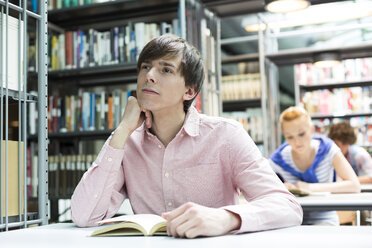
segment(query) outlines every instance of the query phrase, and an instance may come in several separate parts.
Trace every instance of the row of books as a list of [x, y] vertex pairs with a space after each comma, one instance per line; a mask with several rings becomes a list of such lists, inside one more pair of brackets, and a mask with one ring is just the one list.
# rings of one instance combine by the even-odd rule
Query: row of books
[[49, 156], [48, 161], [49, 161], [48, 166], [49, 173], [48, 174], [49, 196], [54, 197], [70, 197], [82, 176], [88, 169], [94, 161], [95, 155], [88, 154], [90, 155], [73, 155], [53, 156]]
[[244, 111], [223, 112], [222, 116], [226, 118], [232, 119], [237, 121], [241, 123], [242, 124], [244, 129], [248, 132], [251, 137], [255, 142], [259, 142], [263, 141], [263, 131], [262, 127], [263, 125], [262, 112], [261, 108], [251, 108]]
[[259, 68], [259, 62], [240, 62], [237, 64], [238, 68], [238, 74], [252, 74], [259, 73], [260, 69]]
[[255, 73], [253, 74], [245, 74], [235, 75], [223, 76], [222, 79], [221, 90], [222, 88], [222, 100], [235, 100], [248, 99], [261, 98], [261, 88], [260, 73]]
[[[52, 156], [48, 156], [48, 191], [50, 197], [71, 197], [72, 194], [76, 186], [80, 180], [82, 176], [89, 168], [97, 155], [89, 154], [87, 155], [68, 155]], [[27, 193], [28, 197], [37, 197], [38, 187], [38, 155], [31, 155], [31, 150], [32, 149], [28, 148], [27, 177]]]
[[318, 90], [304, 93], [302, 97], [301, 102], [305, 108], [311, 115], [315, 114], [328, 115], [338, 115], [356, 113], [367, 113], [372, 111], [372, 86], [368, 86], [366, 87], [359, 87], [345, 88], [329, 90]]
[[[360, 145], [361, 146], [371, 146], [372, 144], [372, 117], [354, 117], [349, 119], [350, 124], [355, 130], [355, 131], [357, 138], [356, 144]], [[327, 119], [313, 120], [313, 121], [315, 128], [315, 132], [326, 136], [328, 135], [330, 127], [333, 123], [338, 123], [344, 121], [344, 119], [338, 118], [335, 118], [331, 119]]]
[[[48, 96], [48, 132], [69, 132], [80, 131], [111, 130], [118, 126], [121, 120], [129, 96], [135, 92], [118, 89], [116, 89], [111, 93], [104, 91], [99, 93], [89, 92], [81, 92], [77, 95], [63, 96]], [[37, 108], [36, 104], [32, 103], [29, 106], [29, 132], [31, 135], [36, 134], [37, 120]]]
[[59, 9], [85, 5], [95, 3], [104, 2], [101, 0], [49, 0], [48, 3], [48, 10]]
[[337, 83], [353, 81], [370, 80], [372, 79], [372, 58], [358, 58], [354, 59], [350, 59], [344, 60], [338, 65], [334, 67], [324, 68], [320, 68], [315, 66], [311, 63], [306, 63], [298, 64], [294, 65], [295, 78], [295, 82], [301, 85], [315, 85], [325, 83]]
[[167, 33], [173, 33], [178, 34], [178, 19], [174, 19], [172, 25], [165, 22], [158, 23], [130, 22], [126, 26], [115, 27], [103, 32], [94, 29], [84, 30], [67, 31], [64, 33], [56, 35], [49, 36], [49, 70], [58, 70], [78, 68], [122, 63], [129, 62], [135, 62], [146, 43], [155, 37]]

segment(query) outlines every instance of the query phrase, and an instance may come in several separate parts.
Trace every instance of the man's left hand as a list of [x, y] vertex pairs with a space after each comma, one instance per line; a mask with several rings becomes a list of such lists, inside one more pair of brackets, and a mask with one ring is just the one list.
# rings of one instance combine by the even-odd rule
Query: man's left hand
[[216, 236], [223, 235], [233, 230], [240, 228], [241, 224], [241, 220], [239, 216], [233, 213], [223, 209], [206, 207], [193, 203], [189, 202], [173, 210], [162, 215], [167, 221], [167, 231], [169, 236], [179, 237], [194, 238], [198, 236]]

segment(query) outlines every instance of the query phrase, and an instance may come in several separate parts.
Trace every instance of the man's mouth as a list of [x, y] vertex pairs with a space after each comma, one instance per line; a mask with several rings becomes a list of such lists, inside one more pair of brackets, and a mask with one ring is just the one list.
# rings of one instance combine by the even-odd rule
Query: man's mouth
[[142, 89], [142, 92], [146, 94], [158, 94], [156, 95], [160, 94], [154, 90], [153, 90], [149, 88], [146, 88]]

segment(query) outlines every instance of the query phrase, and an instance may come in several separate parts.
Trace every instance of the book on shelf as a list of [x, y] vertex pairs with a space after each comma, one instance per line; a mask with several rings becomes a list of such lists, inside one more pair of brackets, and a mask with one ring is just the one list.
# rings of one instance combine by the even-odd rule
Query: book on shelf
[[[4, 88], [8, 87], [9, 90], [13, 90], [17, 91], [23, 89], [23, 71], [22, 67], [23, 63], [23, 21], [20, 21], [16, 18], [10, 16], [4, 15], [0, 15], [0, 45], [2, 46], [1, 50], [4, 54], [1, 54], [1, 58], [0, 78], [2, 82], [0, 86]], [[6, 51], [9, 54], [6, 57]], [[8, 25], [6, 23], [8, 20]], [[6, 42], [8, 46], [6, 47]]]
[[52, 34], [50, 37], [49, 51], [48, 55], [50, 70], [60, 70], [78, 68], [125, 63], [135, 63], [143, 47], [152, 39], [166, 33], [174, 33], [172, 25], [164, 22], [158, 23], [153, 23], [135, 22], [137, 23], [128, 22], [127, 25], [118, 27], [118, 26], [99, 31], [91, 28], [87, 30], [72, 30], [59, 34]]
[[167, 235], [166, 226], [166, 220], [160, 216], [152, 214], [137, 214], [133, 215], [124, 215], [104, 220], [98, 222], [98, 224], [111, 224], [98, 229], [91, 234], [91, 236], [135, 236], [142, 235], [146, 236], [159, 235]]
[[[23, 160], [24, 156], [23, 141], [20, 145], [22, 150], [19, 150], [19, 141], [8, 140], [7, 143], [8, 150], [6, 155], [5, 152], [6, 141], [2, 139], [2, 149], [0, 158], [2, 161], [1, 176], [0, 181], [2, 185], [1, 190], [1, 206], [2, 211], [1, 215], [4, 216], [7, 214], [11, 216], [15, 216], [20, 214], [24, 212], [23, 205], [24, 183], [24, 179]], [[7, 213], [5, 211], [5, 178], [6, 174], [5, 172], [6, 158], [7, 156], [8, 173], [7, 188], [8, 198]], [[21, 162], [20, 160], [21, 168], [19, 167], [19, 152], [21, 156]], [[19, 202], [19, 197], [21, 198], [21, 202]], [[20, 178], [19, 175], [19, 169], [20, 169]], [[20, 204], [21, 210], [19, 207]]]
[[356, 58], [354, 59], [347, 59], [342, 61], [339, 65], [332, 67], [324, 68], [320, 68], [315, 66], [311, 63], [306, 63], [298, 64], [294, 65], [295, 82], [300, 85], [318, 85], [326, 83], [338, 83], [354, 81], [368, 80], [372, 80], [372, 58]]
[[311, 115], [315, 114], [326, 115], [341, 115], [355, 113], [367, 113], [371, 112], [372, 108], [372, 86], [366, 86], [362, 87], [343, 88], [328, 90], [329, 89], [321, 90], [309, 91], [304, 93], [301, 98], [301, 101], [305, 108]]

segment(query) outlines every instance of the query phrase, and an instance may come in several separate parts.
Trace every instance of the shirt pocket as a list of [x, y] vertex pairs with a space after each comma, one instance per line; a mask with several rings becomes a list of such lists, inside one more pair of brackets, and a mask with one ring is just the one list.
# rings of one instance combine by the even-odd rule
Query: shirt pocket
[[200, 163], [195, 166], [186, 168], [178, 169], [174, 171], [175, 189], [175, 194], [182, 194], [182, 198], [187, 202], [193, 202], [204, 206], [211, 207], [219, 207], [224, 206], [224, 190], [223, 192], [224, 184], [224, 180], [222, 170], [218, 167], [221, 166], [217, 163]]

